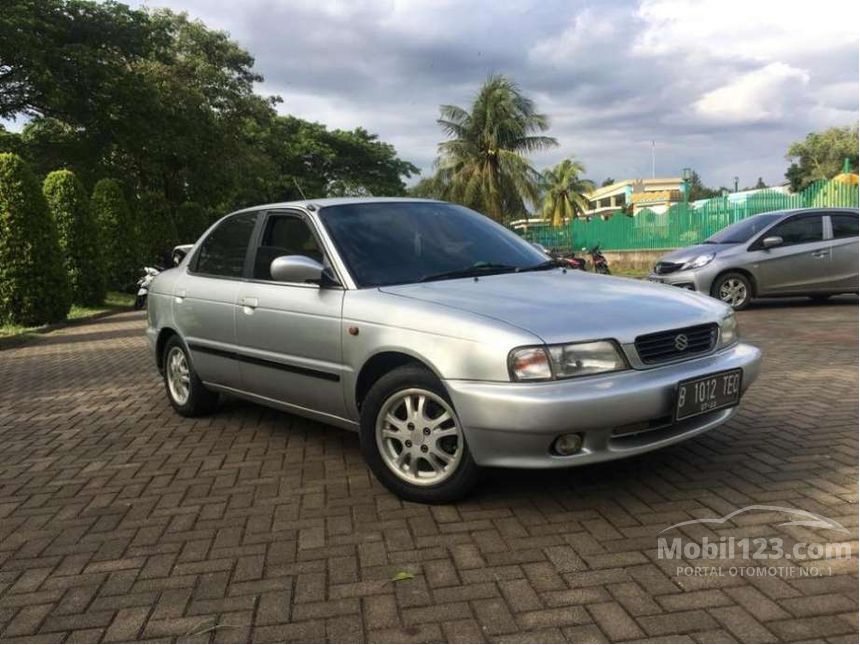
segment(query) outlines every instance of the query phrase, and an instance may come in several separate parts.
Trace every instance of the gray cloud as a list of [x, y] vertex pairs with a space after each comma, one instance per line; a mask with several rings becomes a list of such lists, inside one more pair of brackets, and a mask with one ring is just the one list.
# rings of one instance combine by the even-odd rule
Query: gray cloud
[[657, 174], [674, 176], [685, 166], [696, 168], [708, 184], [728, 184], [738, 174], [742, 184], [752, 184], [760, 176], [771, 183], [782, 181], [787, 146], [813, 129], [856, 122], [858, 115], [857, 21], [859, 10], [843, 3], [838, 8], [845, 21], [834, 22], [826, 0], [814, 12], [786, 9], [787, 3], [766, 2], [748, 3], [647, 0], [634, 4], [525, 0], [503, 3], [370, 0], [363, 2], [244, 0], [147, 0], [146, 5], [182, 10], [213, 27], [226, 30], [256, 57], [258, 70], [266, 77], [260, 91], [282, 95], [281, 110], [336, 127], [365, 127], [396, 145], [400, 154], [429, 172], [442, 136], [435, 122], [441, 102], [466, 105], [487, 73], [498, 72], [512, 76], [552, 119], [551, 133], [561, 145], [534, 157], [539, 168], [572, 154], [584, 161], [592, 178], [650, 176], [651, 140], [657, 141]]

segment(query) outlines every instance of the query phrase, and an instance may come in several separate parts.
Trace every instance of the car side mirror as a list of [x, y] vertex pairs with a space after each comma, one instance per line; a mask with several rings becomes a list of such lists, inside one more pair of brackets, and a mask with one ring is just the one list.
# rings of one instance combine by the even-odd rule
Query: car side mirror
[[761, 245], [763, 249], [768, 249], [776, 247], [781, 246], [784, 242], [783, 238], [779, 236], [770, 236], [763, 239]]
[[298, 283], [313, 282], [318, 283], [322, 280], [324, 269], [323, 265], [310, 257], [298, 255], [290, 255], [276, 257], [270, 264], [270, 273], [273, 280], [279, 282], [289, 282]]

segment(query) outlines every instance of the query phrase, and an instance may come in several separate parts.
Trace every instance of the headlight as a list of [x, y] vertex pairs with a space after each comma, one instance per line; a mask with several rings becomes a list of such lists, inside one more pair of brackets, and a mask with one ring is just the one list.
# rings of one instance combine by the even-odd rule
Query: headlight
[[684, 264], [681, 268], [681, 270], [685, 270], [701, 268], [711, 262], [715, 258], [715, 253], [707, 253], [698, 256], [692, 260]]
[[737, 321], [734, 313], [730, 313], [720, 322], [720, 337], [719, 341], [720, 347], [725, 347], [734, 344], [739, 338]]
[[548, 346], [520, 348], [513, 350], [509, 357], [509, 365], [512, 380], [523, 381], [561, 379], [610, 372], [624, 369], [628, 366], [614, 343], [610, 341], [596, 341], [592, 342]]

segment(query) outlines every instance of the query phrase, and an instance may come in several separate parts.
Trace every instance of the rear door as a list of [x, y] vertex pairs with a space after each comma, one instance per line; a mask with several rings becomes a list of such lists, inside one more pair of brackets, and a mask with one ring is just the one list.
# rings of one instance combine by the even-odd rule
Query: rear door
[[180, 334], [188, 346], [195, 369], [203, 381], [236, 388], [240, 383], [239, 367], [236, 358], [236, 306], [258, 218], [258, 213], [248, 212], [234, 215], [221, 221], [202, 243], [189, 263], [187, 272], [174, 291], [173, 312]]
[[[830, 277], [830, 243], [824, 239], [824, 216], [820, 213], [803, 213], [789, 217], [772, 227], [760, 236], [750, 248], [755, 254], [754, 258], [757, 265], [758, 293], [765, 295], [802, 293], [812, 293], [826, 289], [826, 285]], [[764, 238], [778, 236], [783, 239], [782, 245], [765, 250], [760, 243]]]
[[833, 212], [828, 215], [831, 240], [831, 273], [828, 287], [836, 291], [858, 291], [858, 214], [849, 212]]
[[338, 286], [331, 287], [310, 283], [289, 283], [273, 281], [270, 271], [271, 260], [284, 255], [304, 255], [325, 264], [327, 260], [312, 224], [302, 212], [283, 210], [267, 213], [253, 256], [251, 278], [242, 286], [237, 310], [237, 332], [242, 354], [241, 366], [242, 388], [247, 392], [306, 410], [341, 417], [345, 415], [341, 342], [341, 324], [344, 289]]

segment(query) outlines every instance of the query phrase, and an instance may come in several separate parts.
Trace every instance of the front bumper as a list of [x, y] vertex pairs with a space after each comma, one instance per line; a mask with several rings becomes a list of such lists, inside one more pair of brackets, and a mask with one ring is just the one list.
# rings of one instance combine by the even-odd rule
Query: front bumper
[[[761, 354], [757, 348], [741, 343], [704, 357], [649, 369], [625, 371], [601, 376], [542, 383], [497, 383], [451, 380], [445, 382], [464, 430], [474, 459], [479, 465], [530, 468], [557, 468], [605, 461], [639, 454], [681, 441], [716, 427], [730, 418], [736, 409], [723, 409], [677, 423], [672, 423], [675, 389], [680, 381], [735, 368], [743, 369], [742, 393], [752, 384], [759, 373]], [[583, 433], [584, 446], [576, 455], [560, 456], [550, 450], [555, 437], [568, 433]]]
[[688, 289], [709, 295], [712, 283], [718, 272], [715, 267], [708, 265], [702, 268], [683, 271], [679, 271], [667, 274], [658, 274], [653, 272], [646, 277], [649, 282], [659, 283]]

